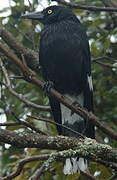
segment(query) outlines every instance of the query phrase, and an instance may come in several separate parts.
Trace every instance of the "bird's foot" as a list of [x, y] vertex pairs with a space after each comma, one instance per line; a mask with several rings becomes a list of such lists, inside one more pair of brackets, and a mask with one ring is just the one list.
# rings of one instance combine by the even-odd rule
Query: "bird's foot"
[[[82, 109], [82, 106], [76, 101], [75, 101], [71, 104], [76, 107], [81, 107]], [[72, 112], [71, 110], [71, 117], [74, 113], [73, 110]]]
[[29, 82], [33, 81], [32, 80], [32, 77], [35, 75], [31, 73], [24, 72], [23, 75], [23, 79]]
[[78, 101], [75, 101], [71, 104], [77, 107], [82, 107], [79, 103]]
[[54, 86], [53, 82], [51, 81], [46, 81], [43, 86], [44, 94], [48, 95], [49, 91], [50, 93], [51, 88], [55, 87]]

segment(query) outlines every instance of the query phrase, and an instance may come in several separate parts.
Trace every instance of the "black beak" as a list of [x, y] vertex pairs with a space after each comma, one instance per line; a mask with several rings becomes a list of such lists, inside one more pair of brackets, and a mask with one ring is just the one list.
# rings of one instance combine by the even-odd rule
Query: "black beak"
[[41, 20], [39, 21], [43, 20], [44, 16], [43, 12], [33, 12], [31, 13], [22, 15], [21, 18], [29, 19], [36, 20]]

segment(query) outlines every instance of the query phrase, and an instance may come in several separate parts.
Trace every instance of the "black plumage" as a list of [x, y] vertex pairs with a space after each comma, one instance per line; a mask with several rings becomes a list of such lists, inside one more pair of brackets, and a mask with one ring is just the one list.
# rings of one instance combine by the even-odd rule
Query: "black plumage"
[[[41, 32], [39, 55], [40, 63], [42, 67], [42, 71], [45, 81], [52, 81], [56, 90], [65, 95], [69, 97], [73, 102], [77, 101], [85, 108], [89, 111], [93, 111], [93, 96], [92, 92], [91, 71], [91, 66], [90, 53], [88, 41], [86, 33], [84, 28], [81, 24], [77, 17], [72, 12], [70, 9], [59, 6], [50, 6], [41, 12], [33, 13], [23, 16], [24, 18], [35, 19], [40, 21], [45, 25]], [[69, 109], [62, 105], [53, 97], [49, 97], [50, 104], [55, 121], [59, 123], [67, 126], [78, 132], [82, 133], [88, 137], [94, 138], [94, 126], [88, 121], [83, 119], [77, 115], [72, 113]], [[70, 136], [78, 136], [75, 133], [61, 129], [59, 126], [57, 127], [59, 134]]]

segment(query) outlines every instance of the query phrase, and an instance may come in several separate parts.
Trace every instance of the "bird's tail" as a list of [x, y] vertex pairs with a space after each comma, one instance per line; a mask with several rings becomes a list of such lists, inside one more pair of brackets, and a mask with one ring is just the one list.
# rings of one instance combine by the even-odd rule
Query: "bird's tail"
[[[61, 104], [62, 121], [62, 124], [70, 128], [76, 132], [76, 134], [65, 129], [64, 129], [62, 134], [63, 134], [67, 136], [69, 136], [78, 137], [78, 133], [81, 133], [82, 135], [84, 128], [85, 130], [85, 122], [83, 118], [76, 114], [71, 112], [72, 111], [65, 106]], [[64, 167], [63, 170], [64, 174], [69, 175], [69, 174], [73, 174], [81, 170], [84, 171], [87, 169], [87, 160], [81, 157], [76, 157], [72, 158], [67, 158], [65, 161]], [[77, 96], [73, 95], [72, 96], [67, 94], [66, 96], [72, 100], [73, 102], [77, 102], [82, 106], [84, 106], [84, 94], [83, 92]]]
[[81, 171], [85, 171], [87, 169], [88, 165], [87, 164], [87, 160], [83, 158], [79, 158], [75, 157], [73, 158], [67, 158], [65, 161], [64, 167], [63, 171], [65, 175], [73, 174], [79, 172], [81, 169]]

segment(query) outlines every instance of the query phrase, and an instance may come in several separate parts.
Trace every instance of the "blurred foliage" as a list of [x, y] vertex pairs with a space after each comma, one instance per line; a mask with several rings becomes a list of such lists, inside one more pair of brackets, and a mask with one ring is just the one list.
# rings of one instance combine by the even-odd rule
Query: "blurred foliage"
[[[74, 11], [87, 29], [91, 50], [92, 59], [100, 57], [108, 56], [110, 59], [103, 58], [99, 61], [107, 64], [111, 64], [114, 68], [108, 68], [104, 66], [99, 65], [92, 61], [92, 69], [94, 89], [94, 96], [95, 114], [100, 117], [101, 120], [106, 122], [108, 126], [112, 127], [117, 132], [117, 121], [116, 123], [117, 115], [117, 70], [114, 66], [117, 62], [117, 22], [115, 21], [116, 17], [115, 13], [99, 12], [93, 12], [76, 9], [72, 11]], [[31, 1], [21, 0], [11, 0], [15, 3], [9, 7], [4, 9], [0, 11], [0, 13], [10, 10], [12, 14], [7, 17], [0, 17], [0, 23], [4, 24], [5, 28], [13, 34], [16, 39], [26, 46], [37, 51], [38, 51], [39, 37], [42, 25], [37, 22], [32, 22], [28, 20], [22, 20], [19, 18], [21, 14], [32, 11], [35, 11], [38, 7], [42, 8], [43, 1], [39, 4], [38, 0]], [[56, 130], [55, 126], [47, 124], [47, 123], [34, 120], [31, 119], [26, 116], [28, 114], [45, 117], [52, 118], [49, 112], [44, 112], [34, 109], [27, 107], [25, 104], [9, 93], [7, 89], [2, 85], [0, 87], [0, 117], [1, 121], [16, 121], [15, 117], [13, 116], [12, 112], [16, 112], [15, 113], [19, 118], [24, 119], [34, 124], [39, 129], [52, 135], [56, 135]], [[5, 144], [0, 146], [0, 174], [4, 176], [14, 171], [19, 160], [30, 156], [37, 155], [44, 153], [48, 153], [52, 151], [47, 150], [27, 149], [17, 149]], [[22, 94], [29, 100], [35, 103], [42, 105], [48, 105], [48, 98], [44, 95], [42, 91], [33, 85], [28, 83], [23, 80], [18, 80], [12, 79], [12, 85], [14, 89], [17, 93]], [[63, 163], [55, 163], [41, 178], [41, 180], [77, 180], [75, 179], [84, 180], [88, 178], [78, 174], [70, 176], [65, 176], [62, 171]], [[101, 180], [105, 180], [109, 178], [112, 174], [111, 170], [106, 168], [105, 167], [95, 163], [90, 163], [90, 171], [93, 175], [96, 172], [100, 172], [97, 178]], [[16, 177], [15, 180], [25, 180], [29, 178], [34, 172], [42, 163], [41, 161], [26, 164], [20, 176]], [[97, 139], [99, 138], [103, 143], [106, 137], [106, 139], [110, 145], [117, 148], [117, 142], [114, 141], [97, 128], [96, 130], [97, 134]], [[97, 6], [103, 6], [102, 1], [98, 0], [75, 0], [74, 2], [81, 4]], [[9, 59], [7, 59], [2, 55], [1, 58], [5, 59], [5, 63], [9, 73], [9, 75], [15, 75], [10, 70], [11, 63]], [[7, 127], [6, 129], [19, 131], [26, 130], [27, 128], [15, 126], [13, 127]], [[3, 79], [3, 75], [0, 70], [0, 83]], [[41, 78], [40, 74], [38, 78]]]

